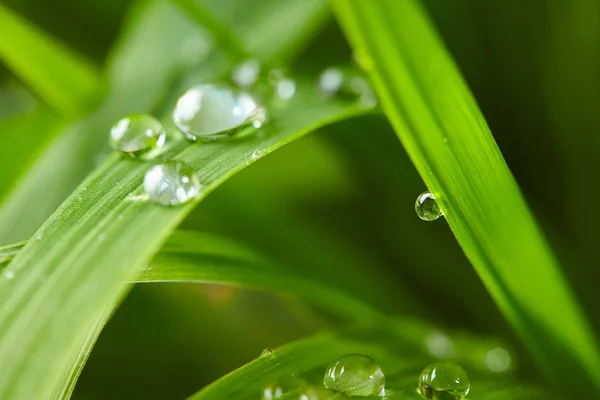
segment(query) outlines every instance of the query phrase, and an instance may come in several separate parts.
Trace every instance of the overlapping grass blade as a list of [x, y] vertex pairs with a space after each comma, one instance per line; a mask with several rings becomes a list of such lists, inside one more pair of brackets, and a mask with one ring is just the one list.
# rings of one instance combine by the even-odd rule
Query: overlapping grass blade
[[458, 241], [498, 305], [538, 359], [540, 364], [554, 379], [555, 384], [574, 395], [600, 391], [600, 357], [595, 340], [561, 272], [558, 263], [540, 231], [499, 151], [471, 94], [417, 1], [409, 0], [402, 1], [386, 0], [368, 3], [354, 0], [332, 0], [333, 5], [362, 65], [370, 75], [389, 119], [426, 184], [436, 197]]
[[95, 66], [63, 45], [51, 39], [44, 33], [40, 32], [38, 28], [24, 20], [5, 6], [0, 3], [0, 59], [41, 98], [61, 114], [68, 116], [81, 116], [90, 110], [98, 99], [102, 89], [102, 84], [99, 72]]
[[[266, 386], [280, 385], [286, 391], [282, 399], [298, 399], [303, 394], [317, 391], [319, 399], [341, 399], [346, 397], [319, 388], [327, 365], [337, 358], [347, 354], [364, 354], [378, 361], [386, 377], [386, 399], [423, 399], [416, 391], [419, 373], [425, 366], [438, 360], [428, 352], [425, 338], [432, 332], [432, 328], [417, 321], [404, 321], [388, 320], [381, 324], [368, 327], [360, 326], [347, 329], [338, 332], [319, 335], [288, 344], [268, 355], [262, 356], [217, 381], [191, 397], [193, 400], [231, 398], [242, 400], [259, 398]], [[468, 372], [472, 385], [470, 397], [478, 399], [494, 399], [505, 398], [529, 400], [553, 398], [534, 388], [517, 384], [508, 374], [492, 374], [479, 360], [483, 360], [484, 351], [497, 343], [457, 335], [449, 338], [457, 347], [455, 358]], [[374, 396], [369, 398], [378, 399], [382, 397]]]

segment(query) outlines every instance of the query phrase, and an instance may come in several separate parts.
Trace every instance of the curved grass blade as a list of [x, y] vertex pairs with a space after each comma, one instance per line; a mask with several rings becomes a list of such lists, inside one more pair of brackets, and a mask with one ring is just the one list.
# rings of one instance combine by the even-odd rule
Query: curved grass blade
[[62, 359], [77, 350], [79, 340], [88, 334], [107, 306], [118, 301], [127, 292], [122, 283], [133, 280], [175, 228], [200, 200], [238, 171], [255, 161], [251, 154], [258, 150], [266, 154], [297, 138], [326, 124], [364, 112], [355, 105], [320, 101], [310, 86], [301, 85], [298, 95], [284, 108], [273, 110], [270, 122], [259, 135], [231, 141], [191, 145], [182, 142], [165, 156], [184, 160], [198, 172], [203, 189], [198, 199], [190, 204], [175, 208], [165, 208], [143, 199], [141, 183], [149, 164], [115, 154], [109, 157], [52, 216], [5, 270], [12, 273], [11, 279], [0, 279], [0, 359], [4, 360], [4, 372], [0, 378], [0, 398], [43, 398], [52, 392]]
[[24, 20], [0, 3], [0, 59], [35, 92], [51, 106], [63, 115], [72, 117], [83, 115], [94, 106], [101, 91], [101, 79], [96, 67], [42, 32], [38, 28]]
[[559, 265], [527, 206], [471, 94], [420, 6], [413, 0], [400, 1], [386, 0], [368, 3], [352, 0], [332, 0], [334, 8], [363, 66], [371, 76], [388, 117], [417, 169], [438, 201], [455, 236], [499, 307], [521, 336], [556, 385], [572, 395], [600, 393], [600, 358], [596, 342], [561, 272]]
[[[397, 321], [389, 320], [382, 324], [369, 327], [364, 326], [347, 329], [336, 333], [322, 334], [288, 344], [251, 362], [210, 385], [190, 398], [194, 400], [234, 398], [238, 400], [259, 399], [266, 386], [280, 386], [284, 391], [283, 399], [299, 399], [303, 394], [310, 398], [309, 393], [317, 394], [319, 400], [347, 398], [323, 389], [321, 383], [327, 365], [339, 357], [348, 354], [364, 354], [377, 361], [386, 376], [386, 399], [424, 399], [416, 391], [419, 373], [424, 367], [438, 359], [427, 352], [425, 339], [432, 328], [416, 321]], [[472, 388], [469, 398], [488, 399], [510, 398], [515, 399], [549, 399], [548, 394], [534, 388], [517, 384], [509, 374], [492, 374], [481, 364], [467, 360], [478, 360], [476, 348], [489, 349], [491, 342], [458, 336], [450, 338], [462, 349], [455, 355], [470, 377]], [[382, 399], [373, 395], [372, 399]]]

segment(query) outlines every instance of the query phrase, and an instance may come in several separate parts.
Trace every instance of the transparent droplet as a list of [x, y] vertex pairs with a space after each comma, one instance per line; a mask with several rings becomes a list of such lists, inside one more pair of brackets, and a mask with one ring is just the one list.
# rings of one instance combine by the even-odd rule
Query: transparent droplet
[[263, 151], [261, 150], [255, 150], [252, 154], [252, 158], [253, 160], [257, 160], [261, 158], [263, 155]]
[[443, 214], [436, 200], [432, 193], [428, 192], [425, 192], [419, 195], [415, 203], [415, 210], [419, 218], [425, 221], [433, 221], [439, 218]]
[[439, 358], [447, 357], [453, 354], [454, 350], [454, 345], [451, 339], [443, 332], [438, 330], [434, 330], [427, 335], [426, 342], [428, 351], [433, 355]]
[[282, 386], [277, 384], [273, 384], [266, 386], [263, 390], [261, 400], [269, 400], [280, 399], [284, 396], [285, 392]]
[[265, 108], [259, 107], [249, 118], [249, 120], [254, 128], [257, 129], [261, 128], [266, 121], [267, 117]]
[[136, 114], [124, 117], [117, 121], [112, 127], [110, 131], [110, 145], [116, 150], [132, 154], [137, 154], [149, 150], [162, 147], [165, 143], [166, 135], [160, 122], [152, 116], [141, 114]]
[[321, 73], [319, 80], [319, 88], [321, 92], [328, 96], [332, 96], [336, 94], [341, 90], [344, 80], [344, 74], [340, 69], [336, 68], [328, 68]]
[[379, 365], [372, 359], [363, 355], [351, 354], [340, 358], [328, 366], [323, 379], [323, 383], [326, 388], [335, 391], [343, 393], [349, 396], [366, 396], [381, 395], [384, 393], [385, 377]]
[[269, 356], [273, 355], [274, 351], [274, 350], [269, 348], [265, 348], [261, 353], [261, 357], [268, 356]]
[[144, 190], [151, 200], [159, 204], [166, 206], [174, 206], [183, 204], [197, 197], [200, 191], [200, 183], [198, 177], [193, 169], [182, 161], [177, 160], [153, 166], [145, 175], [144, 180]]
[[228, 136], [247, 124], [251, 124], [255, 127], [255, 120], [262, 118], [261, 126], [266, 116], [265, 110], [260, 108], [252, 97], [248, 94], [230, 87], [207, 84], [201, 84], [191, 88], [179, 98], [173, 114], [173, 120], [177, 127], [191, 140], [202, 139], [212, 140], [217, 137]]
[[371, 108], [376, 106], [378, 102], [377, 98], [370, 84], [364, 77], [360, 76], [354, 76], [350, 81], [350, 87], [351, 91], [358, 95], [359, 104], [364, 107]]
[[258, 79], [260, 74], [261, 69], [260, 64], [257, 60], [251, 59], [245, 61], [234, 68], [231, 78], [233, 82], [237, 85], [242, 88], [248, 88], [254, 85]]
[[470, 388], [470, 383], [467, 374], [461, 367], [454, 363], [450, 362], [440, 362], [427, 366], [421, 373], [419, 379], [419, 389], [422, 396], [429, 399], [437, 399], [460, 400], [468, 395]]
[[506, 350], [502, 348], [495, 348], [486, 353], [485, 360], [486, 360], [486, 364], [491, 371], [499, 373], [508, 370], [511, 365], [512, 359], [510, 353]]

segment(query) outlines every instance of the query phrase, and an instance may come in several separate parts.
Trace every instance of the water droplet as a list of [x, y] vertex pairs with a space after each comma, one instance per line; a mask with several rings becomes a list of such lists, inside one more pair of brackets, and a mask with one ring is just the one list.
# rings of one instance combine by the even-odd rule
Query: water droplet
[[281, 399], [283, 396], [285, 392], [281, 386], [276, 384], [272, 384], [264, 388], [262, 395], [262, 400], [268, 400]]
[[439, 358], [447, 357], [453, 354], [454, 350], [454, 345], [450, 338], [443, 332], [438, 330], [434, 330], [427, 335], [426, 342], [428, 351], [433, 355]]
[[324, 376], [323, 383], [326, 388], [335, 391], [343, 393], [349, 396], [365, 396], [380, 395], [384, 394], [385, 377], [379, 365], [372, 359], [363, 355], [350, 354], [340, 358], [328, 366]]
[[251, 120], [252, 126], [256, 129], [257, 129], [261, 128], [266, 121], [267, 115], [266, 116], [266, 111], [264, 108], [260, 107], [249, 117], [250, 122]]
[[344, 74], [340, 69], [336, 68], [328, 68], [321, 73], [319, 80], [319, 88], [321, 92], [328, 96], [333, 96], [338, 93], [341, 89], [344, 81]]
[[12, 280], [14, 278], [15, 274], [14, 272], [10, 270], [6, 270], [4, 273], [4, 277], [8, 280]]
[[250, 122], [256, 129], [255, 121], [263, 119], [256, 124], [262, 125], [266, 116], [264, 109], [261, 109], [249, 94], [226, 86], [220, 86], [209, 84], [201, 84], [191, 88], [179, 98], [173, 114], [173, 120], [177, 127], [191, 140], [204, 139], [211, 140], [215, 138], [231, 135]]
[[255, 150], [252, 154], [252, 158], [253, 160], [257, 160], [261, 158], [263, 155], [263, 151], [261, 150]]
[[276, 93], [279, 98], [285, 100], [291, 99], [294, 95], [296, 91], [296, 84], [293, 80], [289, 79], [283, 79], [276, 84]]
[[165, 144], [166, 135], [160, 122], [150, 115], [137, 114], [124, 117], [117, 121], [110, 130], [110, 145], [116, 150], [128, 153], [135, 155], [148, 150], [161, 147]]
[[451, 362], [440, 362], [427, 366], [421, 373], [419, 379], [419, 389], [421, 394], [428, 399], [463, 399], [469, 393], [470, 387], [470, 383], [466, 372], [459, 366]]
[[491, 350], [487, 353], [485, 357], [487, 366], [492, 372], [496, 372], [498, 373], [506, 371], [510, 366], [512, 361], [510, 353], [506, 350], [502, 348], [496, 348]]
[[151, 200], [165, 206], [174, 206], [183, 204], [197, 197], [201, 186], [198, 177], [193, 169], [183, 162], [176, 160], [154, 166], [145, 174], [144, 181], [144, 187], [145, 191]]
[[352, 92], [359, 96], [359, 104], [364, 107], [370, 108], [375, 107], [378, 103], [377, 98], [370, 84], [364, 77], [360, 76], [354, 76], [350, 81], [350, 88]]
[[270, 356], [274, 354], [274, 350], [269, 348], [265, 348], [261, 353], [261, 357], [268, 356]]
[[415, 203], [415, 210], [419, 218], [425, 221], [433, 221], [439, 218], [443, 214], [434, 196], [429, 192], [425, 192], [419, 195]]
[[233, 82], [237, 85], [242, 88], [248, 88], [254, 85], [258, 79], [260, 74], [261, 69], [260, 64], [257, 60], [250, 59], [245, 61], [234, 68], [231, 78]]
[[36, 236], [37, 240], [41, 240], [43, 236], [42, 234], [37, 234]]

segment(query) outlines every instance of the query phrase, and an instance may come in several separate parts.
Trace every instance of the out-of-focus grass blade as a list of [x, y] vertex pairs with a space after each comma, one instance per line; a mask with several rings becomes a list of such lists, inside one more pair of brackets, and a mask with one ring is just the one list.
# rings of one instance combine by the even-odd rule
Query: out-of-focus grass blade
[[333, 5], [362, 65], [370, 75], [389, 119], [426, 184], [436, 197], [455, 236], [496, 302], [535, 355], [543, 369], [553, 377], [555, 384], [573, 395], [600, 392], [600, 358], [596, 342], [551, 250], [543, 237], [498, 149], [472, 96], [419, 4], [414, 0], [366, 2], [351, 0], [332, 0]]
[[45, 101], [60, 113], [67, 116], [81, 116], [90, 110], [95, 104], [101, 91], [101, 80], [98, 72], [94, 66], [26, 21], [14, 13], [4, 5], [0, 4], [0, 60], [4, 63], [35, 92]]
[[24, 241], [13, 244], [9, 245], [0, 247], [0, 270], [7, 266], [18, 253], [26, 244], [28, 242]]
[[261, 134], [233, 141], [191, 145], [186, 142], [179, 143], [167, 156], [181, 159], [187, 162], [197, 171], [203, 187], [201, 195], [195, 202], [175, 208], [162, 207], [139, 197], [142, 193], [142, 177], [149, 167], [147, 163], [113, 154], [68, 198], [5, 270], [0, 282], [0, 357], [3, 361], [3, 373], [0, 377], [0, 398], [42, 398], [50, 394], [62, 369], [62, 360], [77, 350], [107, 306], [118, 301], [126, 290], [123, 283], [134, 279], [140, 269], [145, 266], [175, 228], [200, 200], [238, 171], [255, 161], [252, 155], [257, 150], [266, 154], [299, 137], [326, 124], [361, 113], [357, 105], [320, 101], [311, 85], [299, 85], [297, 94], [285, 107], [272, 109], [270, 123], [265, 126]]
[[[433, 328], [414, 321], [389, 321], [369, 327], [357, 327], [334, 333], [319, 335], [288, 344], [251, 362], [217, 381], [190, 398], [195, 400], [222, 399], [250, 400], [260, 398], [265, 388], [280, 386], [283, 391], [282, 399], [315, 398], [322, 400], [347, 398], [345, 396], [324, 390], [321, 384], [327, 365], [339, 357], [348, 354], [361, 354], [369, 356], [378, 362], [386, 376], [386, 399], [424, 399], [416, 392], [419, 372], [431, 362], [438, 360], [428, 352], [425, 339]], [[480, 363], [465, 360], [476, 360], [479, 349], [489, 348], [490, 344], [478, 339], [469, 338], [468, 344], [454, 355], [469, 375], [473, 387], [468, 398], [485, 399], [497, 399], [504, 398], [528, 400], [553, 398], [538, 390], [517, 384], [506, 374], [491, 375]], [[449, 337], [457, 344], [466, 340], [458, 337]], [[372, 396], [374, 400], [381, 396]]]
[[317, 281], [290, 274], [282, 268], [256, 257], [236, 256], [238, 246], [233, 243], [225, 242], [218, 236], [187, 231], [179, 231], [173, 235], [147, 268], [142, 269], [142, 273], [134, 282], [186, 282], [217, 283], [267, 291], [299, 298], [329, 311], [334, 315], [355, 320], [377, 320], [381, 315], [367, 304], [335, 288], [323, 284]]

